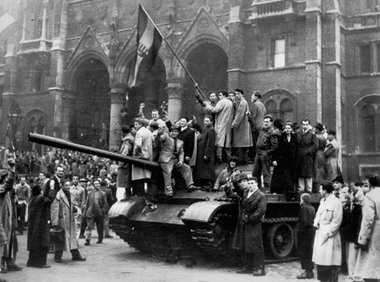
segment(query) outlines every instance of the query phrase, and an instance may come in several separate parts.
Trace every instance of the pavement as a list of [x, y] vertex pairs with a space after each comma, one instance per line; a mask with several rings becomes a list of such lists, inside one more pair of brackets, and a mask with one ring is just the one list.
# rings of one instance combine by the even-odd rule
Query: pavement
[[[26, 263], [28, 255], [26, 248], [26, 231], [23, 235], [18, 235], [19, 245], [19, 250], [17, 260], [17, 264], [23, 267], [23, 271], [0, 274], [0, 278], [10, 282], [22, 282], [26, 281], [47, 282], [59, 282], [68, 281], [72, 282], [123, 281], [159, 282], [164, 281], [198, 282], [249, 281], [261, 282], [274, 281], [278, 282], [287, 281], [300, 281], [295, 278], [300, 272], [300, 265], [298, 261], [272, 264], [266, 266], [267, 275], [264, 277], [254, 277], [248, 274], [236, 274], [236, 268], [211, 261], [201, 261], [192, 267], [186, 267], [185, 262], [179, 262], [175, 264], [166, 263], [159, 260], [150, 255], [137, 252], [126, 243], [113, 234], [114, 238], [110, 239], [104, 239], [103, 244], [96, 244], [96, 237], [92, 239], [90, 246], [84, 246], [84, 239], [80, 239], [79, 243], [81, 254], [87, 257], [87, 261], [83, 262], [75, 262], [71, 260], [71, 253], [65, 252], [63, 258], [65, 263], [59, 264], [55, 263], [53, 259], [53, 254], [49, 254], [48, 259], [48, 263], [52, 267], [47, 269], [41, 269], [26, 267]], [[345, 281], [347, 277], [341, 275], [339, 281]], [[315, 279], [311, 279], [307, 281], [318, 281]]]

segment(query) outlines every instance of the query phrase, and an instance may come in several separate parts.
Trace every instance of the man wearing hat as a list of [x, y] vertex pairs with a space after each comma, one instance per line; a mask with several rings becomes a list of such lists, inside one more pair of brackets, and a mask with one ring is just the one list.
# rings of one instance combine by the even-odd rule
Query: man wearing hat
[[238, 178], [239, 182], [239, 186], [243, 187], [246, 186], [242, 200], [240, 202], [240, 212], [233, 242], [233, 248], [239, 250], [242, 255], [242, 259], [244, 266], [242, 270], [238, 271], [238, 273], [253, 273], [254, 276], [265, 276], [264, 255], [264, 250], [262, 238], [262, 223], [266, 210], [267, 204], [265, 195], [258, 188], [258, 182], [256, 177], [247, 177], [243, 174]]
[[232, 122], [233, 137], [232, 140], [232, 147], [236, 149], [239, 158], [242, 163], [247, 163], [248, 159], [248, 150], [253, 144], [251, 132], [251, 127], [248, 118], [249, 113], [249, 109], [248, 104], [243, 95], [243, 90], [239, 89], [235, 89], [236, 105], [236, 109], [233, 121]]
[[158, 161], [162, 170], [164, 178], [165, 188], [165, 195], [169, 196], [169, 197], [173, 196], [173, 191], [171, 179], [172, 179], [172, 174], [173, 168], [181, 174], [185, 181], [188, 191], [193, 191], [201, 188], [195, 186], [193, 180], [192, 172], [190, 167], [184, 163], [184, 157], [183, 140], [178, 139], [179, 131], [179, 127], [173, 125], [170, 130], [170, 137], [165, 128], [160, 128], [156, 137], [160, 143], [160, 149]]
[[371, 278], [374, 281], [378, 281], [380, 272], [380, 217], [379, 219], [380, 211], [380, 176], [373, 176], [369, 178], [370, 191], [365, 195], [362, 210], [362, 218], [358, 240], [357, 247], [360, 249], [358, 254], [354, 272], [354, 275], [369, 281]]

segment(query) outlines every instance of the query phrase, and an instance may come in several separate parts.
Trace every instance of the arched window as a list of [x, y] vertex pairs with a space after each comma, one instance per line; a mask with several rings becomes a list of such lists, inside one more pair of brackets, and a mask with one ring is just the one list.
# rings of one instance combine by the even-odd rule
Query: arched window
[[376, 114], [375, 108], [370, 104], [366, 104], [368, 105], [364, 105], [361, 109], [361, 121], [362, 125], [361, 127], [362, 133], [361, 131], [362, 141], [363, 151], [366, 152], [372, 152], [376, 151], [376, 136], [375, 132]]
[[294, 121], [294, 111], [293, 104], [290, 100], [290, 99], [285, 98], [287, 99], [282, 100], [280, 107], [280, 113], [281, 119], [285, 121], [287, 120], [295, 122]]
[[376, 94], [371, 94], [361, 98], [355, 105], [355, 115], [357, 128], [356, 129], [356, 151], [359, 153], [369, 153], [380, 152], [380, 132], [378, 129], [380, 126], [380, 95]]
[[262, 99], [267, 111], [267, 114], [271, 114], [274, 119], [282, 119], [284, 122], [288, 120], [292, 122], [296, 122], [296, 112], [295, 114], [296, 102], [294, 96], [288, 92], [284, 90], [273, 90], [264, 94]]
[[265, 104], [267, 112], [267, 114], [272, 115], [272, 116], [274, 119], [278, 118], [277, 115], [278, 115], [277, 112], [277, 105], [275, 101], [274, 100], [270, 100], [265, 103]]

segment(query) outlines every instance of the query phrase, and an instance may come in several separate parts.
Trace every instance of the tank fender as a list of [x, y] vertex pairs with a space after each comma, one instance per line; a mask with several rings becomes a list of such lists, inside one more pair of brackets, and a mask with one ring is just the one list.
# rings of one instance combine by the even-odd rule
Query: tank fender
[[140, 197], [136, 197], [128, 200], [123, 201], [119, 201], [112, 205], [109, 211], [109, 218], [115, 218], [119, 216], [124, 216], [127, 218], [129, 218], [135, 214], [142, 211], [146, 206], [146, 202], [144, 198]]
[[237, 205], [231, 202], [215, 201], [204, 201], [200, 202], [197, 202], [188, 207], [184, 213], [182, 217], [182, 221], [186, 224], [186, 221], [194, 221], [206, 223], [210, 221], [213, 218], [214, 214], [221, 210], [221, 209], [230, 208], [232, 209], [235, 208], [237, 209]]

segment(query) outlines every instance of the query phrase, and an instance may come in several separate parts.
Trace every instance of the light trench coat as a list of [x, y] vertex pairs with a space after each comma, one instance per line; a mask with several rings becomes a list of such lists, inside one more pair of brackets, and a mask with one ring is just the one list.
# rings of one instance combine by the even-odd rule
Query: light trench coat
[[358, 255], [355, 266], [354, 275], [364, 278], [371, 278], [380, 279], [380, 187], [375, 187], [365, 195], [362, 211], [362, 221], [358, 239], [358, 243], [368, 246], [368, 251], [364, 251], [360, 249]]
[[314, 225], [317, 229], [315, 235], [312, 261], [317, 265], [330, 266], [340, 266], [341, 264], [342, 253], [341, 240], [339, 230], [342, 221], [343, 211], [341, 202], [332, 193], [326, 198], [322, 198], [314, 221]]
[[58, 226], [64, 229], [65, 240], [64, 244], [60, 245], [56, 244], [55, 249], [58, 250], [62, 250], [67, 251], [78, 248], [76, 236], [76, 231], [75, 216], [73, 210], [73, 204], [69, 202], [69, 201], [62, 189], [58, 191], [58, 192], [54, 201], [51, 205], [51, 220], [52, 226]]
[[[146, 127], [141, 127], [136, 133], [133, 155], [133, 157], [141, 159], [153, 161], [153, 138], [152, 134], [149, 129], [145, 128]], [[141, 167], [132, 165], [132, 181], [137, 180], [151, 178], [151, 170], [145, 167]]]
[[215, 145], [221, 147], [227, 148], [231, 148], [232, 144], [232, 132], [231, 128], [234, 115], [234, 108], [233, 104], [229, 99], [225, 97], [217, 102], [217, 103], [214, 107], [210, 104], [206, 104], [206, 110], [208, 110], [212, 113], [216, 113], [215, 122], [215, 126], [216, 136], [217, 136]]

